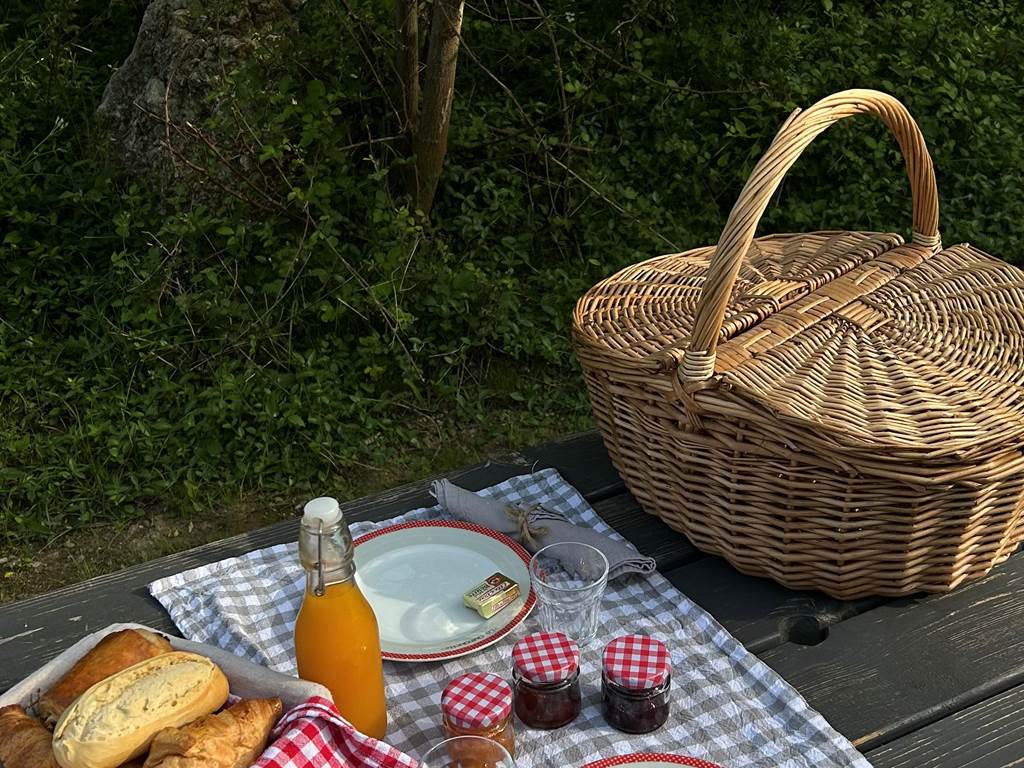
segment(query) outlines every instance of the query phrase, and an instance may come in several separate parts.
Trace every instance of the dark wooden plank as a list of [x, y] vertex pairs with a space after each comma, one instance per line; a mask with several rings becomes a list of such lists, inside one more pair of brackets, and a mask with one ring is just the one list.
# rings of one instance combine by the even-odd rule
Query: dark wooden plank
[[588, 431], [526, 449], [519, 453], [524, 471], [532, 471], [546, 467], [555, 467], [566, 480], [592, 502], [621, 493], [625, 490], [625, 485], [614, 467], [598, 431]]
[[794, 592], [770, 580], [747, 576], [736, 571], [722, 558], [704, 555], [692, 545], [686, 537], [670, 528], [655, 517], [646, 514], [628, 491], [593, 504], [595, 510], [643, 553], [656, 559], [659, 570], [678, 588], [715, 617], [753, 652], [758, 653], [796, 638], [804, 642], [811, 642], [826, 632], [828, 627], [883, 603], [885, 599], [875, 598], [849, 602], [841, 601], [818, 592]]
[[644, 512], [634, 498], [627, 491], [592, 504], [596, 512], [622, 535], [635, 545], [641, 553], [656, 559], [659, 571], [665, 572], [704, 556], [689, 541], [685, 536], [671, 529], [657, 518]]
[[849, 602], [835, 599], [819, 592], [789, 590], [771, 580], [744, 575], [736, 570], [720, 557], [710, 556], [666, 573], [667, 578], [682, 592], [710, 613], [751, 651], [757, 654], [794, 639], [802, 643], [813, 643], [825, 636], [831, 626], [884, 603], [885, 599], [873, 598]]
[[891, 741], [939, 719], [965, 709], [1024, 682], [1024, 557], [1017, 555], [998, 567], [988, 578], [944, 595], [896, 600], [832, 626], [828, 637], [817, 645], [784, 644], [760, 655], [803, 694], [808, 702], [864, 751]]
[[1024, 710], [1024, 686], [1017, 686], [1005, 692], [928, 725], [890, 743], [866, 753], [875, 768], [1007, 768], [1024, 765], [1024, 724], [1021, 720], [1021, 714]]
[[[0, 691], [22, 677], [25, 669], [33, 669], [91, 631], [116, 621], [137, 621], [170, 633], [177, 631], [162, 608], [148, 593], [146, 585], [155, 579], [266, 546], [295, 540], [296, 521], [287, 521], [99, 577], [0, 608]], [[445, 475], [476, 491], [515, 475], [550, 466], [556, 466], [562, 475], [588, 498], [602, 499], [621, 492], [623, 486], [596, 432], [586, 432], [525, 450], [501, 463], [489, 462]], [[428, 492], [430, 477], [386, 492], [345, 503], [343, 507], [349, 520], [384, 519], [433, 502]]]

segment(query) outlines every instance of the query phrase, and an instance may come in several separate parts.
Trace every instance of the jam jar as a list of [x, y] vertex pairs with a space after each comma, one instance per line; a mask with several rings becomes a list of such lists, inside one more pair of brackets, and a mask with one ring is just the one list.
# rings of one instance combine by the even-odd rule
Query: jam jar
[[669, 654], [664, 644], [653, 638], [638, 634], [619, 636], [607, 646], [603, 655], [602, 700], [605, 720], [612, 727], [623, 732], [638, 734], [651, 732], [661, 727], [667, 720], [670, 709], [671, 665]]
[[444, 727], [448, 737], [465, 736], [480, 736], [500, 743], [511, 755], [515, 755], [515, 738], [512, 714], [513, 706], [513, 693], [510, 684], [497, 675], [480, 672], [472, 672], [453, 679], [444, 690], [441, 701]]
[[518, 642], [512, 651], [515, 713], [526, 726], [541, 729], [555, 729], [571, 723], [581, 713], [582, 701], [579, 679], [579, 649], [577, 643], [560, 632], [542, 632], [529, 635]]

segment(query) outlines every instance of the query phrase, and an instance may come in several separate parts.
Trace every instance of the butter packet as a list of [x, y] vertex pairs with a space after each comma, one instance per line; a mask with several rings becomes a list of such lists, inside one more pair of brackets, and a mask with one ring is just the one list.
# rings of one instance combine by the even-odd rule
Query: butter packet
[[489, 619], [513, 602], [520, 594], [520, 588], [516, 582], [500, 573], [494, 573], [483, 582], [475, 586], [464, 594], [464, 605], [476, 611], [483, 619]]

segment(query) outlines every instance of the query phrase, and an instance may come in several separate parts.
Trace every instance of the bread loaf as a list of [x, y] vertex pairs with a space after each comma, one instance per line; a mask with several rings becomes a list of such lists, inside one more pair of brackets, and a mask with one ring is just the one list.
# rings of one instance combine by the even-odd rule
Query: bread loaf
[[114, 768], [146, 751], [155, 734], [163, 728], [181, 726], [220, 708], [228, 696], [228, 682], [219, 668], [210, 660], [200, 655], [183, 652], [170, 652], [136, 664], [92, 686], [65, 711], [55, 727], [53, 739], [54, 755], [62, 768]]
[[36, 713], [49, 724], [53, 725], [73, 701], [95, 684], [137, 663], [173, 650], [167, 639], [155, 633], [142, 629], [128, 629], [112, 633], [104, 637], [69, 670], [59, 681], [43, 694], [35, 706]]
[[5, 768], [57, 768], [51, 745], [51, 734], [42, 722], [28, 715], [22, 707], [17, 705], [11, 705], [0, 708], [0, 767]]
[[271, 730], [282, 714], [282, 703], [280, 699], [243, 699], [219, 713], [203, 717], [181, 728], [170, 728], [160, 731], [153, 740], [144, 768], [249, 768], [265, 748]]

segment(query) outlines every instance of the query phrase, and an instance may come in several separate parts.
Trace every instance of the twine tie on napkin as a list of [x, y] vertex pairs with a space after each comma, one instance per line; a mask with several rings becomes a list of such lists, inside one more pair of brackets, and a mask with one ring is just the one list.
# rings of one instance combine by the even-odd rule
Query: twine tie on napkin
[[519, 540], [531, 554], [546, 546], [557, 543], [578, 543], [587, 544], [601, 551], [609, 562], [609, 581], [631, 573], [647, 576], [655, 571], [656, 563], [653, 558], [642, 556], [629, 542], [612, 539], [588, 526], [577, 526], [564, 515], [538, 504], [507, 504], [497, 499], [481, 496], [444, 479], [432, 483], [431, 490], [441, 507], [456, 518], [492, 529]]
[[518, 532], [517, 539], [533, 553], [540, 548], [537, 542], [537, 537], [542, 537], [548, 535], [548, 528], [533, 527], [530, 521], [530, 515], [539, 510], [540, 506], [535, 504], [525, 507], [509, 504], [504, 507], [506, 514], [516, 525]]

